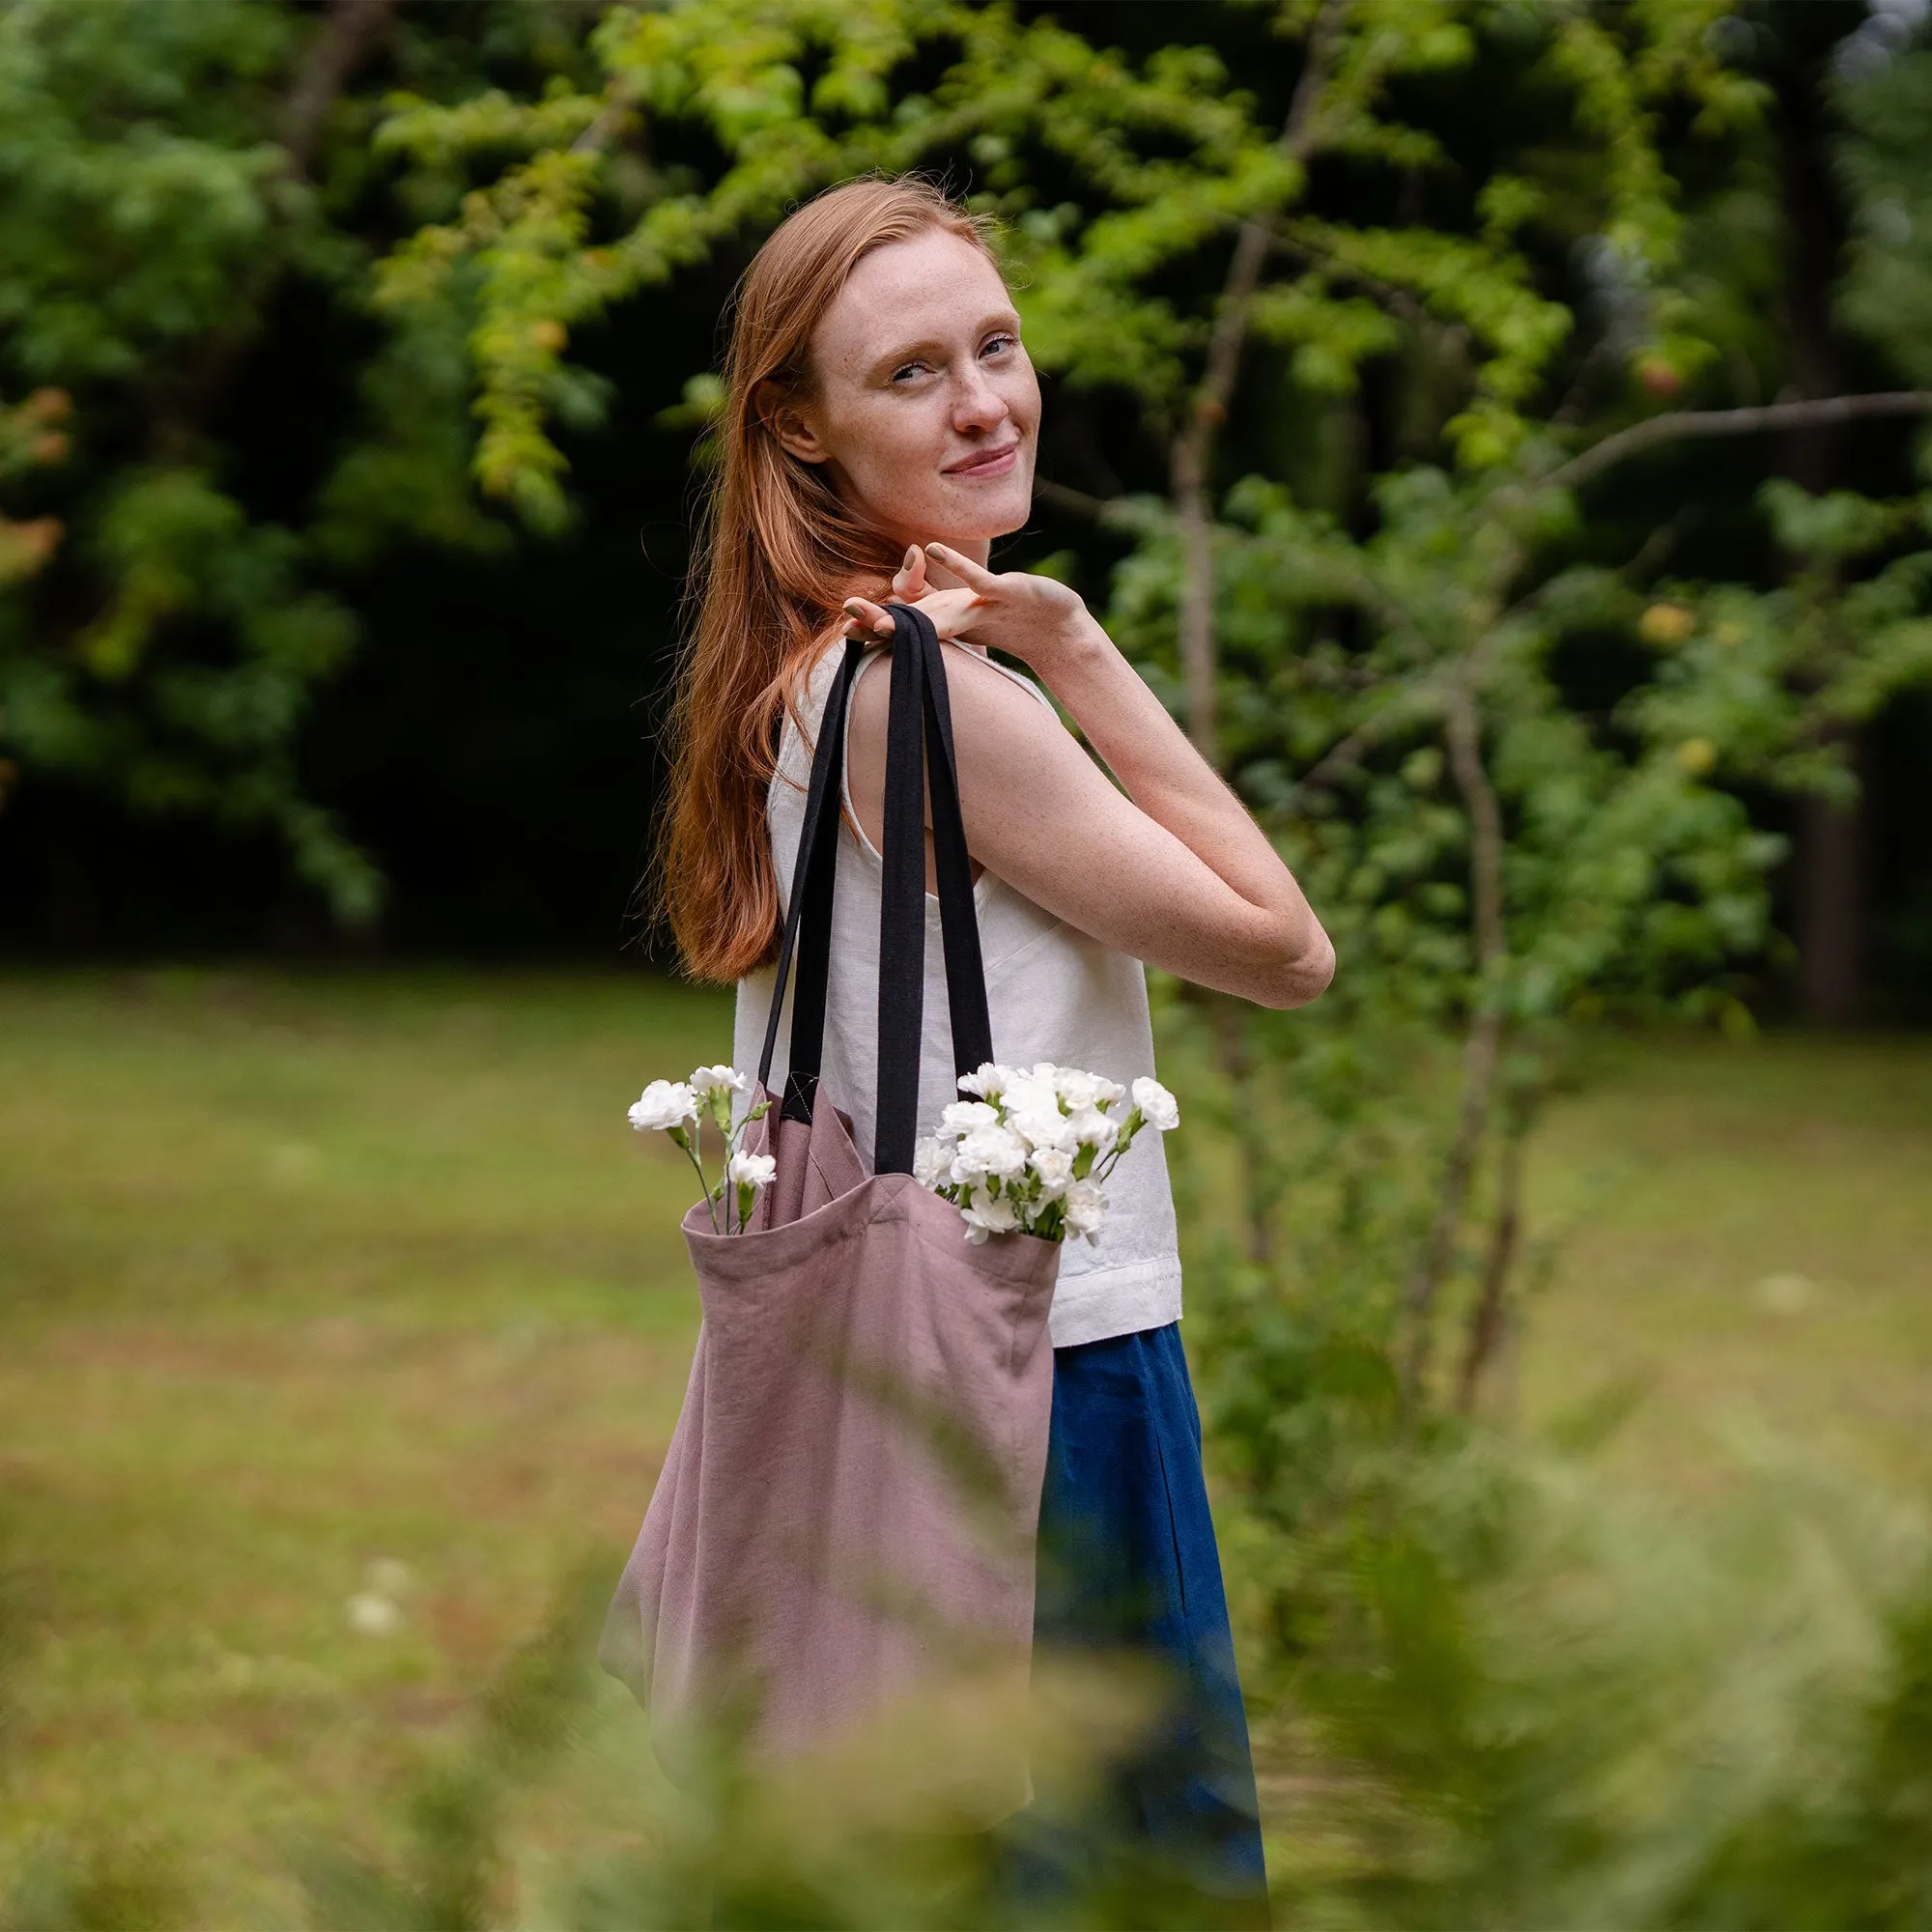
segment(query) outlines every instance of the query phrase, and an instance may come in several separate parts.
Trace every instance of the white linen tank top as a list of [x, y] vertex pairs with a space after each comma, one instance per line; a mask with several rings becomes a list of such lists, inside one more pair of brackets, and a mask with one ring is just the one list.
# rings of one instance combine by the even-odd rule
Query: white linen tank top
[[[1144, 966], [1060, 921], [986, 870], [974, 889], [996, 1060], [1022, 1066], [1043, 1060], [1101, 1074], [1123, 1084], [1155, 1071]], [[1106, 1210], [1096, 1242], [1065, 1241], [1049, 1323], [1053, 1346], [1066, 1347], [1164, 1325], [1181, 1315], [1181, 1276], [1175, 1210], [1160, 1133], [1144, 1130], [1105, 1182]], [[839, 832], [821, 1087], [853, 1121], [855, 1142], [869, 1167], [875, 1120], [877, 983], [882, 858], [852, 818]], [[844, 643], [836, 639], [814, 666], [799, 703], [808, 735], [803, 738], [788, 713], [782, 723], [777, 772], [768, 789], [768, 824], [781, 898], [789, 897], [816, 732]], [[942, 1106], [956, 1097], [938, 899], [927, 893], [919, 1123], [922, 1135], [935, 1130]], [[736, 991], [733, 1064], [749, 1072], [758, 1065], [776, 972], [769, 965], [740, 980]], [[786, 1071], [791, 1001], [788, 988], [769, 1084], [781, 1093]], [[1033, 681], [987, 659], [1049, 709], [1052, 703]], [[858, 675], [869, 674], [884, 647], [867, 650]], [[852, 809], [841, 756], [841, 799]]]

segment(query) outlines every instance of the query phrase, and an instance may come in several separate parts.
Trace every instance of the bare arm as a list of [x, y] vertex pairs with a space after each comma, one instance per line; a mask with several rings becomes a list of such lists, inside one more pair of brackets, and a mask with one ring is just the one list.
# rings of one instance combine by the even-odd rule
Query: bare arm
[[[1280, 1009], [1317, 998], [1333, 975], [1333, 950], [1291, 873], [1231, 788], [1209, 768], [1074, 593], [1044, 579], [994, 575], [934, 545], [933, 576], [951, 583], [922, 598], [918, 579], [901, 579], [944, 636], [994, 642], [1021, 657], [1040, 675], [1126, 790], [1123, 797], [1048, 710], [969, 649], [947, 651], [965, 828], [973, 857], [1044, 909], [1105, 944], [1202, 984]], [[852, 700], [848, 774], [855, 810], [876, 844], [882, 820], [888, 681], [876, 675], [862, 679]], [[865, 605], [865, 623], [883, 614]]]

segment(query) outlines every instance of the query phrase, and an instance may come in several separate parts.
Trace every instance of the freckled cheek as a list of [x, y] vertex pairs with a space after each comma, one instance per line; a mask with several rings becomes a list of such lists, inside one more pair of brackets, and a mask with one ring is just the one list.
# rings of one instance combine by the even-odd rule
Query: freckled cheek
[[941, 412], [897, 409], [882, 412], [858, 440], [859, 468], [881, 491], [928, 487], [948, 448], [948, 426]]
[[943, 424], [936, 434], [930, 425], [910, 422], [897, 412], [882, 412], [881, 419], [864, 426], [848, 442], [848, 454], [843, 469], [858, 495], [879, 511], [896, 515], [928, 503], [939, 486], [938, 470], [946, 446]]
[[1041, 399], [1037, 378], [1029, 362], [1013, 371], [1011, 379], [1004, 387], [1003, 394], [1013, 418], [1030, 438], [1037, 429], [1041, 413]]

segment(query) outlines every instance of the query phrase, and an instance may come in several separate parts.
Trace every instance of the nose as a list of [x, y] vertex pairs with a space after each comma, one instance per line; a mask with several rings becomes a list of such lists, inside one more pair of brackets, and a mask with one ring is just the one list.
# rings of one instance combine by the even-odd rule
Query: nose
[[955, 429], [962, 433], [987, 431], [997, 427], [1010, 412], [1009, 405], [981, 363], [975, 357], [969, 359], [955, 386], [953, 402], [953, 421]]

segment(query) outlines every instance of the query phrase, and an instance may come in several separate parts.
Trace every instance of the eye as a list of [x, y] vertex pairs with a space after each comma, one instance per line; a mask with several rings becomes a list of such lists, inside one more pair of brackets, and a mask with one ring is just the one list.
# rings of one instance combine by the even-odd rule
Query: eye
[[920, 361], [912, 361], [895, 371], [891, 379], [894, 384], [897, 384], [904, 378], [923, 369], [926, 365]]
[[1010, 332], [1003, 331], [991, 336], [983, 347], [982, 354], [1009, 351], [1017, 346], [1018, 337]]

